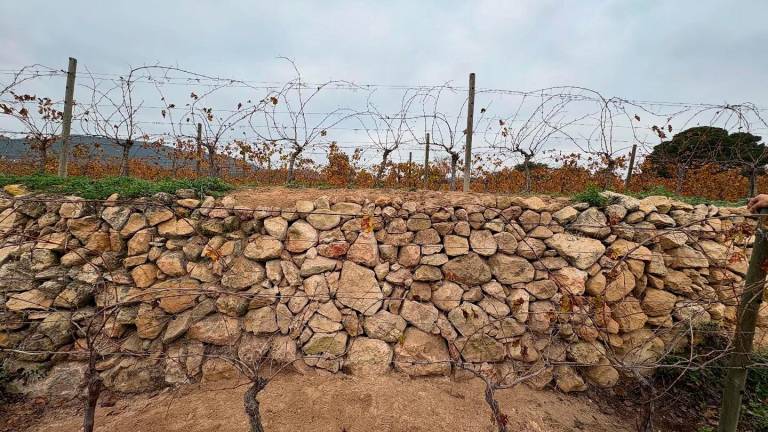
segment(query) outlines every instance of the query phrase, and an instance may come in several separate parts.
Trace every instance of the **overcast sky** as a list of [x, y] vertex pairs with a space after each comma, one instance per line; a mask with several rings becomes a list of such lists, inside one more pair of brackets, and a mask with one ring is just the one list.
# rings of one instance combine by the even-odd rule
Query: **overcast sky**
[[69, 55], [77, 58], [81, 66], [96, 72], [123, 73], [131, 66], [159, 63], [176, 65], [202, 73], [252, 80], [280, 81], [290, 78], [290, 70], [275, 57], [286, 56], [296, 60], [308, 80], [344, 79], [361, 83], [394, 84], [434, 84], [451, 81], [464, 86], [469, 72], [477, 73], [477, 87], [528, 90], [558, 85], [580, 85], [598, 90], [605, 95], [644, 100], [724, 103], [752, 102], [768, 107], [768, 38], [766, 1], [515, 1], [509, 0], [461, 1], [394, 0], [382, 1], [178, 1], [164, 0], [144, 1], [25, 0], [0, 2], [0, 64], [4, 70], [35, 63], [64, 68]]

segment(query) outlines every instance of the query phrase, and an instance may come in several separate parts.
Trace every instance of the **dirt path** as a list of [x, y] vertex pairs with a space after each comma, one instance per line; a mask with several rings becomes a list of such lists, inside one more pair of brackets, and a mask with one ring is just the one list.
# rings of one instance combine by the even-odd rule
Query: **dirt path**
[[[456, 382], [445, 379], [411, 379], [395, 375], [372, 378], [359, 378], [320, 376], [283, 375], [271, 383], [260, 398], [265, 427], [268, 432], [284, 432], [316, 431], [347, 432], [380, 431], [385, 432], [492, 431], [488, 410], [483, 400], [483, 386], [479, 380]], [[245, 387], [229, 382], [217, 382], [206, 385], [193, 385], [151, 396], [136, 396], [116, 400], [113, 406], [99, 408], [97, 414], [97, 430], [103, 432], [129, 432], [160, 431], [206, 432], [247, 431], [247, 420], [243, 412], [242, 397]], [[576, 397], [549, 391], [535, 391], [523, 385], [514, 389], [499, 391], [497, 397], [504, 413], [509, 416], [511, 431], [545, 432], [566, 431], [617, 432], [633, 430], [634, 419], [622, 419], [602, 413], [596, 403], [583, 396]], [[79, 430], [81, 419], [75, 409], [59, 409], [30, 422], [29, 432], [57, 431], [66, 432]]]

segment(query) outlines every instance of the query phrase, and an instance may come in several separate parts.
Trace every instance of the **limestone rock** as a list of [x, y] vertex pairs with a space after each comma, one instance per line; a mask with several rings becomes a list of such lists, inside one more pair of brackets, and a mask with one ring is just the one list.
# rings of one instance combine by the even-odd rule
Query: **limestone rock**
[[357, 337], [351, 344], [344, 365], [345, 369], [352, 375], [365, 376], [372, 376], [384, 374], [388, 371], [393, 357], [393, 350], [387, 343], [381, 340], [362, 337]]
[[410, 327], [405, 331], [402, 342], [397, 344], [394, 351], [394, 368], [411, 376], [444, 375], [450, 374], [451, 370], [450, 356], [444, 339], [439, 335], [428, 334], [414, 327]]
[[357, 311], [367, 316], [373, 315], [380, 309], [382, 302], [383, 294], [373, 271], [350, 261], [345, 261], [343, 265], [336, 295], [337, 299], [340, 303]]

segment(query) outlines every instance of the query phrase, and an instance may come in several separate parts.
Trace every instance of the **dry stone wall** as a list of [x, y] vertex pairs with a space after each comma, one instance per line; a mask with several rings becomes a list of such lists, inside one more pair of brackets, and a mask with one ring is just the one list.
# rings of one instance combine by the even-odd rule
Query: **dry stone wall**
[[[670, 350], [689, 344], [689, 329], [711, 322], [731, 322], [747, 262], [750, 222], [742, 210], [681, 203], [665, 197], [633, 198], [607, 192], [610, 204], [602, 209], [558, 198], [481, 196], [448, 206], [384, 196], [374, 200], [298, 201], [293, 208], [250, 208], [230, 197], [217, 199], [181, 189], [176, 195], [159, 194], [150, 199], [124, 201], [116, 196], [99, 203], [75, 197], [29, 195], [0, 198], [0, 355], [17, 368], [45, 365], [66, 374], [82, 370], [85, 324], [99, 317], [99, 369], [106, 384], [118, 391], [138, 391], [227, 374], [227, 361], [255, 362], [266, 357], [306, 372], [314, 368], [353, 374], [379, 374], [394, 370], [413, 376], [461, 374], [467, 371], [483, 371], [507, 378], [533, 372], [532, 385], [552, 384], [565, 391], [585, 390], [588, 384], [611, 388], [623, 374], [645, 370]], [[760, 325], [768, 325], [768, 314], [761, 312]]]

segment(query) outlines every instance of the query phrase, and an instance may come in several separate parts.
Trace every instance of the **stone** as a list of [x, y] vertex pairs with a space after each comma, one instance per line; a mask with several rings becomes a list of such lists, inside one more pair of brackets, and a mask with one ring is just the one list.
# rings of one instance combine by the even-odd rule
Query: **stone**
[[347, 259], [359, 264], [364, 265], [371, 268], [375, 266], [379, 263], [379, 251], [376, 239], [372, 232], [361, 232], [358, 236], [354, 243], [350, 247], [347, 253]]
[[316, 313], [309, 319], [308, 325], [314, 332], [323, 333], [331, 333], [339, 331], [344, 328], [341, 322], [332, 320], [320, 314]]
[[167, 252], [160, 256], [156, 261], [156, 267], [165, 274], [169, 276], [182, 276], [186, 273], [184, 253], [180, 251], [174, 251], [172, 252]]
[[409, 323], [423, 331], [430, 332], [433, 330], [439, 314], [438, 310], [431, 304], [418, 302], [409, 300], [405, 300], [402, 305], [400, 315]]
[[316, 245], [318, 240], [318, 234], [316, 229], [308, 223], [302, 220], [299, 220], [291, 224], [286, 233], [286, 238], [284, 246], [286, 250], [292, 253], [300, 253], [305, 251]]
[[446, 280], [451, 281], [470, 286], [479, 285], [490, 281], [492, 277], [491, 269], [485, 261], [476, 254], [472, 252], [452, 259], [442, 266], [442, 270]]
[[626, 297], [620, 302], [611, 306], [613, 319], [618, 323], [621, 331], [624, 332], [629, 332], [643, 328], [648, 319], [647, 315], [644, 312], [639, 300], [633, 297]]
[[508, 315], [510, 313], [510, 309], [505, 302], [495, 298], [491, 297], [484, 297], [478, 304], [487, 314], [495, 318], [501, 318]]
[[539, 259], [546, 249], [546, 245], [542, 240], [530, 237], [526, 237], [519, 242], [517, 247], [516, 254], [522, 257], [532, 260]]
[[185, 277], [183, 278], [169, 279], [156, 283], [146, 290], [149, 298], [153, 298], [159, 300], [158, 304], [164, 311], [173, 314], [178, 313], [191, 307], [195, 304], [197, 296], [200, 294], [199, 289], [199, 281]]
[[610, 234], [610, 229], [607, 224], [607, 218], [597, 207], [591, 207], [590, 208], [580, 213], [571, 226], [575, 230], [583, 233], [590, 237], [603, 238]]
[[408, 324], [401, 316], [393, 314], [387, 311], [383, 310], [369, 317], [366, 317], [363, 323], [363, 328], [365, 332], [369, 337], [387, 342], [398, 342]]
[[610, 388], [614, 386], [618, 383], [620, 377], [618, 371], [614, 367], [610, 365], [610, 361], [608, 359], [602, 358], [599, 365], [595, 365], [584, 368], [584, 374], [590, 382], [602, 388]]
[[506, 355], [506, 351], [504, 345], [495, 339], [489, 336], [481, 334], [477, 334], [470, 337], [461, 336], [455, 341], [455, 345], [462, 358], [466, 361], [475, 363], [488, 362], [498, 362], [503, 361]]
[[424, 332], [414, 327], [410, 327], [405, 331], [402, 341], [395, 346], [393, 362], [396, 370], [403, 372], [411, 376], [449, 375], [451, 371], [451, 360], [445, 340], [439, 335], [435, 335]]
[[458, 284], [448, 281], [443, 281], [436, 290], [433, 290], [431, 299], [432, 303], [438, 308], [444, 311], [449, 311], [460, 306], [462, 295], [464, 291]]
[[393, 358], [393, 350], [387, 343], [381, 340], [362, 337], [354, 338], [351, 344], [345, 360], [344, 367], [352, 376], [371, 376], [382, 375], [388, 371]]
[[446, 255], [450, 257], [464, 255], [469, 252], [469, 244], [466, 238], [456, 235], [447, 235], [443, 242], [445, 250]]
[[277, 238], [270, 236], [256, 236], [249, 240], [243, 251], [243, 255], [250, 259], [258, 261], [268, 261], [268, 260], [280, 258], [283, 250], [283, 243]]
[[348, 336], [346, 332], [337, 332], [335, 333], [315, 333], [306, 344], [302, 347], [302, 351], [309, 356], [316, 356], [324, 354], [334, 356], [339, 356], [345, 353]]
[[10, 295], [5, 303], [5, 308], [11, 311], [34, 310], [46, 310], [52, 305], [53, 300], [47, 297], [43, 291], [37, 289], [33, 289], [27, 291]]
[[244, 257], [236, 257], [231, 263], [229, 268], [222, 277], [221, 282], [223, 286], [236, 290], [243, 290], [261, 282], [266, 279], [266, 273], [263, 266]]
[[215, 314], [206, 317], [191, 325], [187, 332], [188, 338], [213, 345], [232, 345], [239, 339], [241, 332], [241, 327], [239, 319], [220, 314]]
[[438, 281], [442, 279], [443, 275], [440, 268], [433, 266], [425, 265], [421, 265], [416, 268], [413, 274], [413, 280], [418, 281], [424, 281], [428, 282], [433, 281]]
[[176, 218], [160, 223], [157, 227], [159, 235], [168, 238], [178, 238], [190, 236], [195, 232], [195, 223], [192, 219], [184, 218], [174, 219]]
[[332, 271], [336, 268], [337, 264], [336, 260], [320, 256], [314, 257], [316, 258], [306, 259], [302, 264], [300, 270], [300, 276], [305, 277], [327, 272]]
[[571, 264], [581, 270], [585, 270], [598, 261], [603, 255], [605, 251], [605, 247], [600, 241], [588, 238], [580, 237], [565, 233], [558, 233], [545, 241], [546, 245], [555, 250]]
[[[405, 245], [400, 248], [398, 256], [398, 263], [405, 267], [413, 267], [419, 264], [422, 258], [421, 253], [421, 246], [417, 245]], [[445, 263], [443, 261], [432, 265], [441, 265]], [[447, 262], [447, 256], [444, 261]], [[433, 261], [437, 258], [432, 258]], [[433, 257], [436, 255], [430, 255]], [[429, 264], [428, 262], [423, 264]]]
[[428, 229], [432, 227], [432, 223], [430, 217], [423, 213], [416, 213], [407, 220], [406, 224], [408, 231], [420, 231]]
[[269, 334], [277, 332], [278, 328], [275, 311], [271, 306], [265, 306], [258, 309], [250, 310], [243, 319], [242, 326], [245, 331], [257, 334]]
[[534, 281], [526, 285], [525, 288], [527, 291], [538, 299], [542, 300], [551, 298], [558, 292], [558, 288], [557, 284], [553, 280], [546, 279]]
[[135, 322], [138, 337], [144, 339], [154, 339], [162, 333], [169, 318], [167, 314], [162, 309], [153, 307], [149, 304], [143, 302], [139, 307]]
[[482, 256], [490, 256], [496, 253], [498, 246], [492, 232], [488, 230], [473, 230], [469, 236], [469, 243], [475, 253]]
[[452, 310], [448, 314], [448, 319], [460, 334], [464, 336], [470, 336], [481, 333], [484, 333], [490, 330], [488, 325], [490, 321], [485, 311], [477, 305], [471, 303], [465, 302], [458, 307]]
[[329, 230], [337, 226], [341, 220], [341, 216], [328, 209], [316, 209], [305, 218], [310, 225], [319, 230]]
[[704, 268], [709, 267], [709, 261], [702, 253], [688, 246], [682, 246], [665, 251], [665, 262], [667, 266], [675, 269], [694, 268]]
[[566, 393], [584, 391], [588, 388], [583, 380], [572, 367], [565, 365], [559, 365], [554, 368], [555, 380], [558, 389]]
[[494, 234], [494, 238], [497, 244], [497, 250], [509, 254], [514, 254], [516, 251], [518, 246], [518, 242], [514, 235], [508, 232], [502, 232]]
[[521, 257], [507, 255], [498, 253], [489, 258], [488, 264], [493, 275], [498, 281], [504, 284], [526, 283], [534, 280], [535, 269], [527, 260]]
[[647, 288], [644, 293], [644, 297], [641, 304], [643, 309], [648, 316], [653, 317], [668, 315], [672, 312], [677, 301], [677, 296], [669, 292], [652, 288]]
[[131, 271], [131, 276], [133, 280], [136, 287], [141, 288], [145, 288], [151, 286], [155, 282], [157, 275], [158, 268], [152, 263], [147, 264], [143, 264], [133, 268]]
[[570, 206], [567, 206], [562, 209], [552, 214], [552, 216], [558, 223], [563, 225], [574, 221], [579, 214], [577, 210]]
[[342, 268], [337, 290], [336, 295], [337, 300], [342, 304], [355, 310], [367, 316], [373, 315], [380, 309], [382, 302], [383, 294], [373, 271], [350, 261], [344, 261]]
[[121, 230], [128, 220], [131, 214], [131, 209], [127, 207], [105, 207], [102, 211], [101, 217], [115, 230]]
[[271, 217], [264, 219], [263, 224], [265, 229], [270, 236], [278, 240], [283, 240], [286, 235], [288, 227], [288, 221], [282, 217], [278, 216], [274, 217]]

